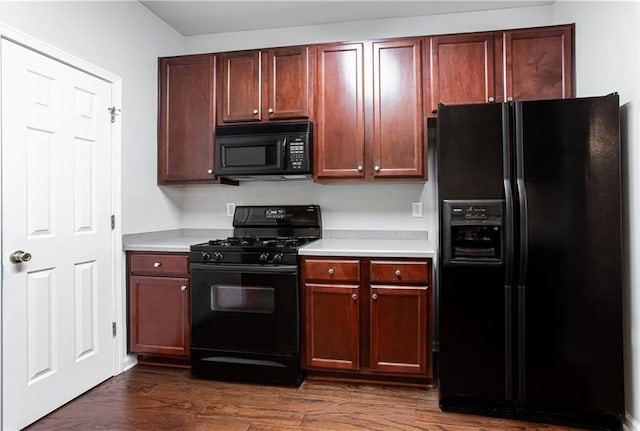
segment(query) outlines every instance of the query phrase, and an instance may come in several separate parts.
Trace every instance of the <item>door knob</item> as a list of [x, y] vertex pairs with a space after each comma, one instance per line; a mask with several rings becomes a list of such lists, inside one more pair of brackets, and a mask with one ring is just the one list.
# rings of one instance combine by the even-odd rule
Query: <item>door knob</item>
[[186, 285], [183, 285], [179, 288], [181, 288], [181, 291], [186, 291], [187, 287]]
[[378, 296], [376, 293], [373, 293], [371, 296], [371, 297], [373, 300], [377, 300]]
[[380, 172], [380, 168], [381, 169], [379, 165], [375, 165], [377, 166], [374, 166], [374, 171], [376, 172]]
[[257, 115], [259, 112], [259, 110], [257, 109], [255, 109], [251, 112], [255, 115]]
[[31, 260], [32, 256], [30, 253], [22, 251], [23, 250], [17, 250], [10, 254], [9, 258], [10, 262], [16, 264], [24, 262], [27, 262]]
[[274, 112], [274, 109], [272, 108], [268, 108], [268, 113], [270, 113], [270, 114]]

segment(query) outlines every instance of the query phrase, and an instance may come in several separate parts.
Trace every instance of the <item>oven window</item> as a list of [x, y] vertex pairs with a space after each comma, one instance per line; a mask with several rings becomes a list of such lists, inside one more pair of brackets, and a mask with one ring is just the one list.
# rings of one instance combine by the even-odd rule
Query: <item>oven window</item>
[[228, 312], [260, 313], [265, 314], [273, 314], [275, 307], [275, 293], [274, 288], [266, 286], [252, 286], [248, 287], [244, 286], [217, 284], [219, 285], [212, 285], [210, 290], [211, 304], [211, 310], [215, 312], [223, 311]]

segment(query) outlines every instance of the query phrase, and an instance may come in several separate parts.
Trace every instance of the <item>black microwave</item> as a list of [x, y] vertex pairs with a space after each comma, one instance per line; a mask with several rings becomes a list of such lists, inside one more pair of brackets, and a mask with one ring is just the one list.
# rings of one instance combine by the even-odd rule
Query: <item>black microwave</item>
[[310, 121], [304, 122], [268, 124], [251, 124], [218, 126], [215, 130], [215, 173], [218, 176], [238, 180], [282, 180], [311, 178], [312, 172], [312, 134], [313, 126]]

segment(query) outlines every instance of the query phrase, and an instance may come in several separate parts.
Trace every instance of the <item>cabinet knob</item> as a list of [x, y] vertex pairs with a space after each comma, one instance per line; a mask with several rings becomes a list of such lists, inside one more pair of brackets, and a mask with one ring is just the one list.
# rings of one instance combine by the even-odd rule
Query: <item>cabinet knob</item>
[[183, 285], [180, 287], [181, 291], [186, 291], [187, 287], [186, 285]]
[[492, 96], [488, 98], [489, 103], [490, 102], [494, 102], [495, 100], [493, 96]]
[[335, 274], [335, 270], [333, 268], [329, 268], [328, 271], [328, 272], [330, 275], [334, 275]]
[[358, 165], [357, 168], [358, 171], [361, 172], [363, 171], [363, 165]]
[[507, 101], [511, 102], [512, 100], [513, 102], [513, 97], [512, 96], [508, 96], [507, 99]]
[[401, 272], [398, 268], [395, 272], [395, 275], [399, 277], [401, 276]]
[[355, 300], [357, 299], [357, 294], [355, 293], [354, 292], [351, 296], [352, 299]]
[[375, 165], [377, 166], [374, 166], [374, 171], [376, 172], [380, 172], [380, 168], [381, 169], [379, 165]]
[[252, 111], [254, 115], [257, 115], [259, 112], [259, 110], [257, 109], [255, 109]]
[[209, 174], [213, 174], [213, 169], [208, 169], [207, 172]]
[[161, 266], [161, 262], [154, 262], [153, 265], [154, 268], [159, 268]]
[[270, 114], [274, 112], [274, 109], [272, 108], [268, 108], [268, 113], [270, 113]]
[[373, 300], [377, 300], [378, 296], [376, 293], [373, 293], [371, 296], [371, 297]]

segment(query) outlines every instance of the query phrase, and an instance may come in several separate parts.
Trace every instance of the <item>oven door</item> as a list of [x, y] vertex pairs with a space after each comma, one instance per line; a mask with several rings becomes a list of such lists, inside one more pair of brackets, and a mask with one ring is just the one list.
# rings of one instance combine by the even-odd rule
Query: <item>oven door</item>
[[191, 346], [195, 348], [287, 354], [299, 352], [299, 324], [300, 314], [298, 280], [298, 268], [294, 265], [273, 266], [204, 264], [191, 263]]

